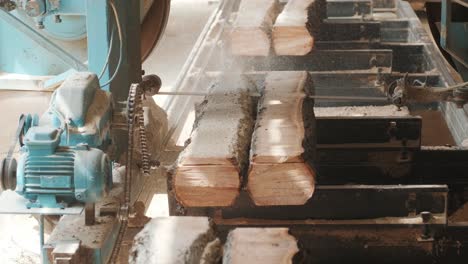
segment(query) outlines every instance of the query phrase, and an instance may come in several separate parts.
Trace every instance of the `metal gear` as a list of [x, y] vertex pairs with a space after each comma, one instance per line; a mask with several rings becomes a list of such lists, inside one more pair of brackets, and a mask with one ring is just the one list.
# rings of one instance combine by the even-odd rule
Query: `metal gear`
[[15, 137], [13, 139], [6, 157], [0, 161], [0, 191], [11, 189], [11, 190], [16, 188], [16, 180], [17, 162], [13, 155], [17, 144], [20, 140], [26, 131], [26, 127], [30, 127], [31, 117], [30, 115], [21, 115], [19, 121], [18, 127], [15, 133]]
[[130, 88], [127, 103], [127, 114], [128, 146], [126, 156], [126, 170], [124, 180], [124, 201], [121, 206], [119, 215], [121, 221], [121, 225], [117, 236], [115, 245], [109, 263], [114, 263], [116, 260], [119, 252], [120, 244], [121, 244], [129, 222], [129, 215], [131, 211], [131, 187], [133, 175], [132, 165], [134, 164], [133, 157], [135, 150], [135, 131], [139, 131], [139, 137], [141, 153], [142, 165], [140, 169], [144, 176], [149, 175], [150, 169], [150, 155], [148, 149], [146, 134], [144, 123], [144, 114], [142, 104], [142, 99], [144, 91], [140, 84], [132, 84]]

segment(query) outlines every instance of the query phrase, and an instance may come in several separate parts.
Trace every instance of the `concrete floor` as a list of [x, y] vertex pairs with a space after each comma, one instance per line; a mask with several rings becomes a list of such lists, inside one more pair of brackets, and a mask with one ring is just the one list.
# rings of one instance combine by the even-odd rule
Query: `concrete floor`
[[[172, 0], [171, 7], [171, 12], [164, 36], [159, 44], [143, 64], [146, 74], [156, 74], [160, 76], [163, 82], [163, 90], [173, 90], [178, 75], [199, 35], [213, 10], [217, 7], [218, 2], [210, 0]], [[8, 91], [0, 90], [0, 108], [2, 128], [0, 128], [0, 159], [5, 157], [17, 127], [19, 116], [23, 113], [42, 114], [46, 109], [49, 103], [50, 93]], [[22, 219], [13, 218], [9, 216], [0, 216], [0, 226], [8, 226], [10, 234], [22, 234], [31, 229], [30, 236], [21, 236], [21, 241], [16, 241], [12, 244], [12, 236], [1, 236], [0, 245], [11, 245], [14, 247], [0, 246], [0, 263], [38, 263], [39, 259], [38, 252], [39, 245], [35, 246], [30, 244], [37, 240], [37, 222], [26, 216], [17, 216]], [[152, 217], [168, 214], [167, 208], [155, 205], [167, 202], [167, 196], [159, 194], [154, 197], [153, 208], [149, 213]], [[164, 102], [163, 96], [159, 96], [155, 101]], [[21, 247], [16, 246], [22, 243], [29, 247]], [[27, 223], [22, 225], [11, 224], [19, 222]]]

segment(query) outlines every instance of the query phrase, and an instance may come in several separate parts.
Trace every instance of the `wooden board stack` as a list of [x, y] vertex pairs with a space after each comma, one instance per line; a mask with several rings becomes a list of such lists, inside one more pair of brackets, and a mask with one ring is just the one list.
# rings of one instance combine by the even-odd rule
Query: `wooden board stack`
[[288, 233], [288, 228], [237, 228], [229, 233], [224, 249], [223, 263], [228, 264], [260, 263], [279, 264], [285, 264], [292, 263], [293, 256], [299, 251], [296, 239]]
[[304, 147], [310, 150], [314, 150], [314, 133], [313, 100], [305, 96], [311, 94], [313, 87], [311, 79], [308, 72], [269, 72], [266, 78], [264, 91], [260, 103], [254, 134], [252, 139], [250, 168], [248, 178], [248, 190], [255, 204], [260, 206], [283, 205], [304, 205], [314, 192], [314, 171], [306, 164], [304, 156]]
[[243, 0], [240, 5], [237, 18], [236, 18], [231, 35], [231, 46], [232, 54], [236, 55], [253, 56], [269, 56], [271, 43], [273, 43], [274, 50], [277, 55], [300, 56], [308, 54], [312, 49], [314, 45], [314, 37], [317, 33], [321, 23], [326, 15], [326, 0], [289, 0], [282, 11], [276, 19], [275, 18], [280, 8], [278, 1], [272, 0]]
[[172, 181], [174, 191], [178, 202], [185, 206], [194, 207], [217, 206], [230, 206], [239, 194], [241, 173], [245, 171], [248, 165], [249, 149], [254, 122], [253, 117], [253, 103], [249, 92], [246, 88], [248, 84], [245, 80], [237, 78], [233, 80], [226, 80], [221, 83], [226, 87], [216, 86], [210, 95], [206, 97], [204, 103], [200, 106], [200, 110], [191, 135], [191, 142], [180, 155], [176, 171]]

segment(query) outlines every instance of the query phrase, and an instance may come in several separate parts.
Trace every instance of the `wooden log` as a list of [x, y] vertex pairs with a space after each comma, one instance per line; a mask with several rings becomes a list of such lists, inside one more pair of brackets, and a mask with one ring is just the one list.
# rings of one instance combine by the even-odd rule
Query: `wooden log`
[[179, 157], [177, 168], [172, 180], [173, 188], [177, 201], [184, 206], [194, 207], [215, 206], [230, 206], [239, 194], [241, 174], [245, 172], [248, 166], [250, 142], [254, 124], [253, 117], [253, 101], [247, 89], [248, 84], [242, 79], [230, 80], [220, 82], [226, 86], [234, 85], [241, 88], [228, 91], [222, 87], [216, 87], [211, 95], [207, 96], [199, 109], [191, 137], [190, 143]]
[[237, 228], [229, 233], [224, 249], [223, 264], [242, 264], [246, 263], [253, 264], [259, 263], [282, 264], [292, 263], [292, 259], [299, 250], [298, 248], [296, 239], [292, 236], [288, 234], [288, 228]]
[[231, 41], [231, 50], [233, 55], [254, 56], [267, 56], [270, 51], [271, 43], [270, 36], [273, 23], [278, 11], [278, 0], [243, 0], [240, 5], [237, 15], [237, 17], [233, 25], [233, 29], [230, 35]]
[[275, 22], [272, 35], [273, 45], [276, 55], [282, 55], [301, 56], [307, 54], [312, 50], [314, 43], [314, 38], [307, 29], [306, 24], [308, 21], [308, 12], [309, 7], [313, 6], [314, 0], [289, 0]]
[[202, 261], [205, 249], [209, 245], [211, 241], [216, 241], [215, 233], [207, 217], [160, 217], [153, 219], [135, 236], [128, 261], [130, 263], [145, 263], [150, 264], [165, 263], [169, 264], [186, 263], [196, 264]]
[[270, 72], [266, 77], [264, 90], [260, 101], [256, 125], [252, 140], [251, 161], [247, 187], [254, 203], [259, 206], [284, 205], [304, 205], [314, 192], [314, 172], [307, 163], [308, 157], [304, 153], [304, 147], [314, 150], [314, 133], [313, 100], [305, 96], [314, 92], [310, 76], [307, 72]]

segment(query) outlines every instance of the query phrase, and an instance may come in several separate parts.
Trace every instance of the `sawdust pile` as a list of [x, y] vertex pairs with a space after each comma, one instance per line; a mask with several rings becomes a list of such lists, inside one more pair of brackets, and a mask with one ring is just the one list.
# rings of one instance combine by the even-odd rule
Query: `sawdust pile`
[[0, 263], [5, 264], [15, 263], [24, 264], [40, 263], [39, 225], [37, 220], [32, 215], [0, 215], [0, 230], [1, 234], [0, 243]]
[[399, 110], [395, 105], [387, 105], [385, 106], [355, 106], [333, 107], [315, 107], [314, 110], [315, 116], [320, 117], [330, 117], [334, 116], [347, 117], [372, 116], [370, 117], [393, 116], [409, 116], [410, 113], [407, 107], [403, 107]]
[[191, 264], [208, 263], [217, 258], [218, 253], [218, 248], [215, 234], [207, 217], [166, 217], [164, 218], [154, 218], [135, 236], [133, 246], [130, 252], [129, 261], [130, 264], [144, 263], [146, 264], [167, 263], [184, 263]]

